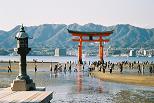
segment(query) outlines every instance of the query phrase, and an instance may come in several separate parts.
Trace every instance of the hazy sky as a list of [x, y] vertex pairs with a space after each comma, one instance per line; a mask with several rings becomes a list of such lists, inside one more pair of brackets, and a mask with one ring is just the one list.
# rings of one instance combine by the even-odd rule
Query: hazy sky
[[92, 23], [101, 24], [107, 26], [118, 24], [130, 24], [136, 26], [150, 28], [154, 28], [154, 0], [0, 0], [0, 30], [9, 30], [16, 26], [16, 25], [20, 25], [22, 23], [27, 26], [30, 26], [43, 24], [47, 23], [50, 24], [55, 23], [62, 24], [60, 23], [68, 24], [77, 23], [81, 24]]

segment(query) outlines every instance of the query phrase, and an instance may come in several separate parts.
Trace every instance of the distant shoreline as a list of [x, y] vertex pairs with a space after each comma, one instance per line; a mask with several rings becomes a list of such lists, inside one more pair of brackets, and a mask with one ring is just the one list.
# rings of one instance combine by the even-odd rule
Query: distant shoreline
[[[27, 56], [27, 62], [33, 62], [33, 60], [36, 60], [38, 62], [56, 62], [65, 63], [70, 61], [75, 62], [77, 63], [78, 61], [78, 57], [70, 56], [62, 56], [58, 57], [52, 56]], [[104, 57], [104, 61], [111, 61], [109, 62], [115, 63], [125, 61], [132, 62], [136, 61], [137, 63], [137, 61], [144, 62], [148, 61], [150, 62], [154, 62], [154, 58], [150, 57], [152, 58], [146, 57]], [[12, 62], [15, 61], [19, 61], [20, 57], [18, 56], [0, 56], [0, 62], [3, 62], [11, 60]], [[85, 57], [81, 58], [84, 60], [82, 61], [87, 61], [87, 62], [91, 61], [91, 63], [95, 61], [98, 61], [99, 59], [99, 57], [97, 56], [94, 56], [90, 57]]]

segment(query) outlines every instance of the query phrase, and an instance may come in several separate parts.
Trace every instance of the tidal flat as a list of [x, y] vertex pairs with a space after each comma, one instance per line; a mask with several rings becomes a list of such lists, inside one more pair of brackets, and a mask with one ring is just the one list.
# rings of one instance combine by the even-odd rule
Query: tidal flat
[[[65, 72], [67, 73], [61, 72], [57, 73], [57, 75], [54, 74], [49, 71], [46, 71], [41, 69], [36, 72], [35, 72], [31, 70], [28, 71], [28, 75], [32, 78], [38, 87], [46, 87], [47, 92], [48, 91], [53, 91], [54, 93], [53, 98], [50, 102], [57, 103], [106, 103], [153, 103], [154, 101], [154, 87], [141, 86], [137, 85], [126, 84], [122, 83], [118, 83], [106, 81], [101, 80], [90, 76], [88, 72]], [[0, 73], [0, 85], [1, 89], [7, 87], [9, 87], [13, 79], [15, 79], [18, 74], [18, 72], [6, 73], [8, 72], [2, 73]]]

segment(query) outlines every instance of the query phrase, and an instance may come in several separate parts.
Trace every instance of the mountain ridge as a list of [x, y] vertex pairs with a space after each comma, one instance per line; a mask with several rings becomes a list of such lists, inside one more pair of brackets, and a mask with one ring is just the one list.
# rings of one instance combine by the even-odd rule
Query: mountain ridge
[[[98, 24], [90, 23], [82, 25], [80, 25], [76, 23], [68, 25], [64, 24], [44, 24], [37, 26], [28, 26], [30, 27], [25, 26], [25, 29], [27, 33], [28, 33], [30, 37], [33, 37], [33, 39], [29, 40], [29, 45], [32, 47], [39, 47], [58, 48], [56, 47], [63, 48], [69, 48], [76, 47], [78, 43], [72, 42], [71, 37], [72, 39], [71, 34], [70, 35], [67, 31], [67, 29], [79, 31], [94, 31], [101, 32], [105, 31], [114, 30], [113, 35], [112, 33], [110, 37], [108, 37], [110, 40], [110, 42], [106, 44], [107, 48], [109, 46], [119, 48], [141, 48], [139, 47], [148, 48], [154, 48], [154, 28], [148, 29], [137, 27], [133, 26], [129, 24], [119, 24], [111, 26], [105, 26]], [[7, 48], [12, 48], [16, 47], [16, 43], [15, 36], [19, 30], [20, 26], [18, 25], [12, 29], [8, 31], [0, 30], [0, 48], [4, 48], [9, 49]], [[87, 43], [86, 42], [85, 47], [89, 45], [91, 45]]]

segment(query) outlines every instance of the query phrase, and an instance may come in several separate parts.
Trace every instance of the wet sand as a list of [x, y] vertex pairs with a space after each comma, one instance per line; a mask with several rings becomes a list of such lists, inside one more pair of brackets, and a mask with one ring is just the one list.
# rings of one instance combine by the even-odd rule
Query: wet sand
[[[12, 62], [11, 65], [11, 70], [13, 71], [8, 73], [8, 69], [9, 63], [7, 62], [0, 62], [0, 78], [2, 78], [2, 80], [0, 80], [0, 88], [5, 88], [10, 86], [10, 82], [11, 84], [14, 79], [15, 79], [19, 72], [19, 62]], [[36, 63], [37, 67], [37, 72], [42, 72], [41, 74], [45, 73], [43, 72], [49, 72], [50, 74], [51, 70], [50, 72], [51, 68], [51, 62], [38, 62]], [[27, 72], [28, 76], [31, 72], [35, 73], [35, 63], [33, 62], [28, 62], [27, 65]], [[65, 63], [52, 62], [52, 72], [54, 72], [54, 68], [57, 63], [60, 67], [61, 65], [63, 70], [64, 66]], [[68, 69], [70, 64], [68, 63], [66, 63], [66, 68]], [[35, 75], [34, 73], [33, 75]]]
[[111, 73], [107, 72], [106, 73], [94, 71], [95, 72], [91, 72], [91, 75], [95, 77], [104, 81], [108, 81], [121, 83], [132, 84], [138, 85], [149, 86], [153, 86], [154, 88], [154, 74], [148, 75], [144, 75], [140, 74], [136, 75], [138, 74], [135, 75], [127, 74], [116, 73], [116, 72], [109, 74]]
[[[51, 62], [37, 62], [36, 64], [37, 66], [38, 71], [39, 69], [50, 70]], [[8, 62], [7, 62], [0, 62], [0, 70], [6, 70], [7, 72], [9, 64]], [[14, 71], [18, 71], [19, 69], [19, 63], [17, 62], [13, 63], [15, 62], [11, 63], [11, 70]], [[35, 63], [33, 62], [28, 62], [27, 65], [27, 71], [28, 71], [31, 70], [29, 71], [34, 70], [35, 67]], [[60, 65], [64, 66], [64, 63], [52, 62], [52, 67], [53, 69], [56, 64], [60, 64]]]

